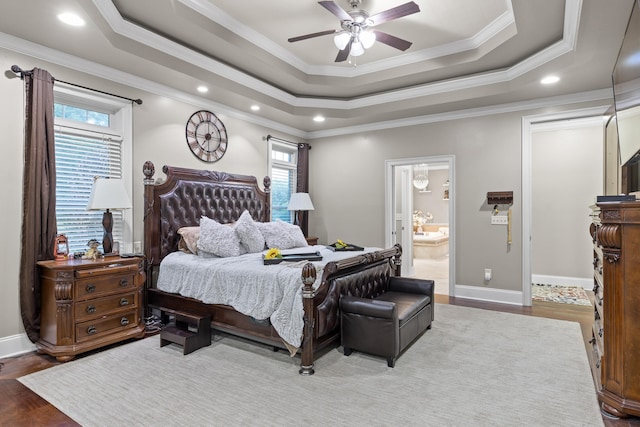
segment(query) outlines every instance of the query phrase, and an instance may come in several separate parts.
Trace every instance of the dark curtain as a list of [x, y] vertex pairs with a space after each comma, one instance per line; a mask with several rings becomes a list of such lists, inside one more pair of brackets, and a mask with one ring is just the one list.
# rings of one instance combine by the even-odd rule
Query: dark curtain
[[21, 314], [25, 330], [30, 340], [34, 343], [40, 337], [40, 283], [36, 261], [53, 258], [53, 250], [56, 234], [55, 205], [56, 191], [55, 186], [56, 176], [55, 167], [53, 101], [53, 89], [54, 79], [47, 71], [36, 68], [29, 72], [24, 72], [26, 100], [25, 125], [24, 130], [25, 140], [23, 188], [23, 213], [20, 276], [20, 294]]
[[[310, 145], [305, 143], [299, 143], [298, 146], [297, 180], [297, 185], [296, 192], [303, 192], [308, 193], [309, 189], [309, 155]], [[308, 236], [308, 212], [303, 210], [301, 217], [301, 222], [300, 226], [305, 236]]]

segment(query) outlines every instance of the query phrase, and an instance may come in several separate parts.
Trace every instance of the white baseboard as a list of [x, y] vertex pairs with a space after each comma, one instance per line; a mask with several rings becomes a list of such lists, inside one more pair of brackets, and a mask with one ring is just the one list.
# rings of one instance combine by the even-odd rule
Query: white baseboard
[[31, 352], [36, 350], [35, 344], [30, 341], [25, 333], [20, 334], [4, 337], [0, 337], [0, 358], [11, 357], [26, 353]]
[[594, 285], [593, 277], [585, 278], [558, 276], [532, 274], [532, 282], [539, 284], [559, 285], [568, 286], [575, 286], [582, 287], [586, 290], [592, 290]]
[[521, 291], [516, 291], [491, 288], [485, 288], [473, 286], [461, 285], [455, 285], [454, 293], [456, 298], [465, 298], [483, 301], [500, 303], [514, 305], [523, 305], [523, 296]]

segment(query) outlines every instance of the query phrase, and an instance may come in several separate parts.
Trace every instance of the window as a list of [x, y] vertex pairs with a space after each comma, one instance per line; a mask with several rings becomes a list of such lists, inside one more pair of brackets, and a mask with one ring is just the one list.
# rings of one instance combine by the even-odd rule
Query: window
[[[130, 125], [131, 106], [127, 104], [80, 91], [73, 91], [57, 88], [54, 93], [56, 184], [56, 212], [57, 230], [68, 237], [70, 252], [87, 251], [87, 242], [92, 239], [102, 242], [104, 230], [102, 223], [103, 211], [90, 211], [86, 209], [95, 176], [124, 179], [131, 197], [130, 165], [131, 161]], [[120, 242], [121, 251], [131, 251], [131, 213], [127, 211], [113, 211], [113, 234], [114, 242]]]
[[297, 146], [291, 143], [274, 141], [272, 137], [269, 141], [269, 150], [270, 154], [269, 163], [269, 168], [271, 179], [271, 220], [279, 219], [286, 222], [293, 223], [293, 212], [287, 209], [291, 194], [295, 192], [296, 188], [297, 166]]

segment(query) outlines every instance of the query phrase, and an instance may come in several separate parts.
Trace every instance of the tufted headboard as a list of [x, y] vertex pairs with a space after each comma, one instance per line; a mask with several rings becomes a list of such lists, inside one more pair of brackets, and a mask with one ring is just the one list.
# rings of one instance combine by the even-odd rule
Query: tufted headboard
[[270, 220], [270, 177], [263, 178], [264, 191], [260, 189], [256, 177], [214, 171], [190, 169], [168, 166], [162, 167], [167, 179], [157, 184], [154, 179], [155, 165], [148, 160], [143, 166], [144, 180], [144, 252], [147, 259], [149, 270], [158, 265], [166, 255], [177, 250], [179, 238], [177, 231], [180, 227], [199, 225], [201, 216], [206, 216], [222, 223], [230, 223], [236, 221], [244, 210], [248, 210], [255, 221], [266, 222]]

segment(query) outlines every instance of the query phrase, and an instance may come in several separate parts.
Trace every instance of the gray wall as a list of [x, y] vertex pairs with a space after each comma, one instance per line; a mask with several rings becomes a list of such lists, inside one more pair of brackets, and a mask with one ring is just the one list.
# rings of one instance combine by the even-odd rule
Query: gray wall
[[[339, 238], [371, 246], [384, 246], [384, 160], [454, 154], [456, 158], [456, 230], [456, 283], [483, 287], [483, 268], [493, 268], [492, 288], [521, 290], [522, 252], [521, 229], [521, 120], [523, 115], [543, 113], [543, 109], [478, 117], [326, 138], [311, 141], [313, 148], [310, 154], [310, 193], [316, 209], [310, 213], [310, 235], [318, 236], [321, 243], [332, 242]], [[198, 109], [211, 107], [188, 104], [113, 83], [16, 53], [0, 49], [0, 67], [7, 71], [15, 63], [27, 70], [35, 66], [47, 69], [57, 78], [145, 100], [142, 106], [134, 106], [133, 211], [133, 240], [142, 240], [142, 165], [147, 159], [156, 163], [156, 176], [161, 176], [162, 164], [220, 170], [263, 176], [267, 172], [266, 143], [261, 138], [269, 133], [296, 141], [300, 140], [229, 116], [223, 111], [212, 110], [224, 121], [230, 136], [229, 150], [217, 164], [207, 165], [197, 160], [188, 149], [184, 140], [184, 128], [187, 118]], [[19, 79], [0, 78], [0, 123], [3, 152], [0, 160], [3, 188], [2, 218], [6, 242], [0, 248], [0, 266], [4, 275], [0, 287], [0, 355], [2, 351], [2, 339], [23, 334], [18, 295], [18, 280], [21, 216], [21, 182], [23, 171], [23, 85]], [[490, 210], [485, 201], [487, 191], [513, 190], [515, 196], [513, 210], [513, 245], [507, 246], [503, 228], [489, 226]], [[593, 104], [574, 104], [565, 108], [575, 109]]]

